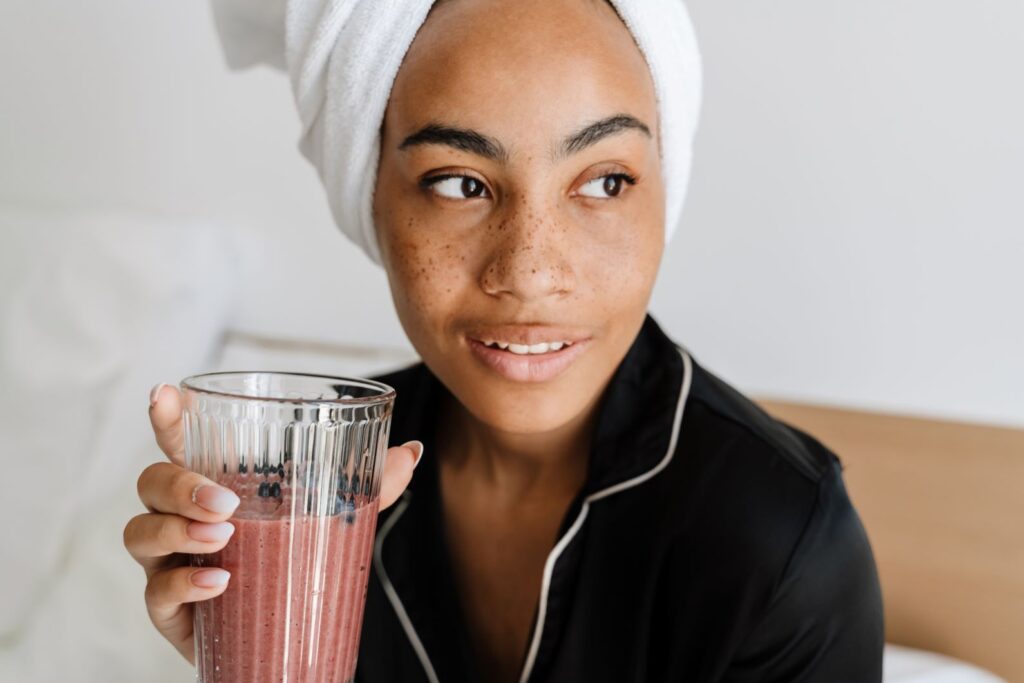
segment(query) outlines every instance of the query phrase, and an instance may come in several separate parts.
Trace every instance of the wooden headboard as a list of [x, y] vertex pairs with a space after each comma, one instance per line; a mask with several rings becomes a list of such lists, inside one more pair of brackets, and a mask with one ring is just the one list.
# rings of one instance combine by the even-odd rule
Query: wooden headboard
[[887, 641], [942, 653], [977, 664], [1013, 682], [1024, 682], [1024, 430], [942, 421], [764, 399], [758, 403], [777, 418], [810, 434], [836, 453], [844, 465], [844, 480], [869, 536], [878, 566], [884, 595]]

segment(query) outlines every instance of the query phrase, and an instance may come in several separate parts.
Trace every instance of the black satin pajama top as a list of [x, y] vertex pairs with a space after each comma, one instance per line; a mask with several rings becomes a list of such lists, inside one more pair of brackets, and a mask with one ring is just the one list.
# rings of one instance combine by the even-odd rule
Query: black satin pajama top
[[[520, 682], [779, 683], [879, 683], [884, 635], [881, 593], [871, 546], [844, 487], [841, 461], [815, 438], [766, 414], [747, 398], [703, 367], [649, 316], [601, 397], [585, 484], [568, 509], [546, 563], [530, 636], [522, 658]], [[433, 425], [444, 387], [423, 363], [375, 378], [397, 389], [390, 440], [392, 446], [420, 438], [426, 451], [405, 494], [379, 517], [355, 680], [359, 683], [486, 682], [486, 673], [477, 671], [446, 548], [439, 496]]]

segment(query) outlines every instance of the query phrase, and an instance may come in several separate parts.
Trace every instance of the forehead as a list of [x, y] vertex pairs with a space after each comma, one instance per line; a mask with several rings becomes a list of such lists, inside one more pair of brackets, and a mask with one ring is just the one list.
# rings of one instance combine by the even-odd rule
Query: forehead
[[655, 133], [657, 114], [653, 82], [645, 61], [628, 30], [605, 0], [447, 0], [435, 7], [414, 40], [397, 75], [388, 106], [386, 125], [400, 136], [431, 120], [452, 121], [520, 139], [532, 135], [545, 143], [584, 122], [624, 111], [645, 121]]

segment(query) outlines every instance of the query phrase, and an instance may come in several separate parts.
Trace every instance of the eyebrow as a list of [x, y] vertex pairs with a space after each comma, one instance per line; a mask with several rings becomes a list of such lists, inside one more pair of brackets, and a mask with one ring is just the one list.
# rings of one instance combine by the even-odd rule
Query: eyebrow
[[[398, 149], [403, 150], [417, 145], [438, 144], [469, 152], [502, 163], [507, 162], [509, 155], [508, 150], [497, 140], [475, 130], [456, 127], [434, 122], [426, 125], [406, 138], [399, 144]], [[557, 155], [562, 157], [578, 152], [609, 136], [625, 130], [637, 130], [649, 137], [651, 136], [648, 126], [638, 119], [628, 114], [616, 114], [587, 125], [564, 139]]]
[[647, 125], [633, 116], [626, 114], [616, 114], [590, 124], [565, 139], [560, 152], [561, 157], [578, 152], [606, 137], [625, 130], [638, 130], [648, 137], [652, 137]]
[[397, 149], [402, 150], [419, 145], [435, 144], [444, 145], [465, 151], [497, 161], [504, 162], [508, 159], [508, 152], [498, 141], [474, 130], [461, 128], [435, 123], [430, 123], [404, 139]]

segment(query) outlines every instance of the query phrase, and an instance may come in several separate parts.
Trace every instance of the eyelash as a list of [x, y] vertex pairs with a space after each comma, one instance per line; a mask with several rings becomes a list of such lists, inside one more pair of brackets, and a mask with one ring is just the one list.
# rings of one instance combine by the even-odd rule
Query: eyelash
[[[456, 178], [474, 178], [465, 174], [441, 174], [422, 179], [419, 184], [421, 189], [427, 190], [437, 183], [446, 180]], [[630, 174], [621, 172], [604, 174], [593, 178], [587, 183], [600, 179], [611, 177], [616, 177], [621, 179], [631, 186], [637, 184], [637, 178]], [[618, 195], [614, 196], [609, 199], [615, 199]], [[474, 199], [479, 197], [474, 197], [469, 199]]]
[[635, 185], [637, 183], [637, 179], [635, 176], [621, 172], [616, 173], [611, 173], [597, 176], [590, 181], [612, 177], [616, 177], [621, 179], [631, 186]]

